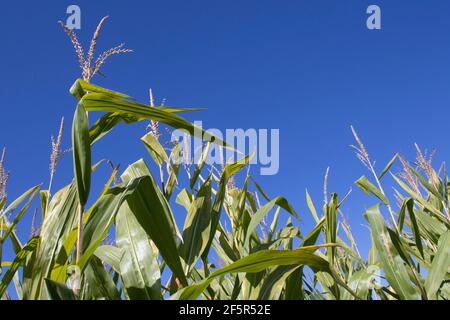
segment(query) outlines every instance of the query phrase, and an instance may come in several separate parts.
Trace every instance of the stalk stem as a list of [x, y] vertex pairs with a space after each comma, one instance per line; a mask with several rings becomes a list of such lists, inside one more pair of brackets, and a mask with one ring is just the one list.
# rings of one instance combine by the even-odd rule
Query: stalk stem
[[81, 257], [82, 251], [82, 244], [83, 246], [82, 240], [83, 234], [83, 230], [84, 218], [83, 220], [84, 214], [84, 208], [80, 203], [79, 208], [79, 213], [78, 230], [77, 243], [76, 262], [78, 264]]
[[[382, 194], [387, 198], [383, 188], [379, 179], [372, 164], [369, 160], [370, 169], [373, 175]], [[391, 219], [395, 228], [398, 233], [400, 231], [396, 222], [394, 213], [390, 204], [388, 202], [387, 207], [390, 214]]]

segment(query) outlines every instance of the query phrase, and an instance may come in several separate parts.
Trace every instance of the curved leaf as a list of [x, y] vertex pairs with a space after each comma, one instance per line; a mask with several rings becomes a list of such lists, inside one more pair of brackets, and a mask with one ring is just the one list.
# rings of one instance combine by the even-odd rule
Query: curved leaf
[[73, 121], [72, 132], [73, 159], [74, 169], [74, 174], [77, 187], [78, 195], [81, 206], [85, 205], [89, 196], [91, 179], [91, 152], [90, 145], [89, 128], [87, 112], [82, 104], [78, 104], [75, 113]]

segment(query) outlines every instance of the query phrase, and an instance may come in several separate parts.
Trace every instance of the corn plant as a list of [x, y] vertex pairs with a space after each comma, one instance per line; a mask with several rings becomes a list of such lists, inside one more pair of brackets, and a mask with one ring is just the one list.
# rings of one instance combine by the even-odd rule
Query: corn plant
[[[156, 105], [151, 92], [149, 104], [138, 103], [125, 94], [95, 85], [90, 82], [106, 59], [113, 54], [126, 52], [122, 45], [99, 56], [98, 64], [92, 62], [96, 42], [105, 18], [96, 30], [86, 59], [72, 30], [65, 29], [74, 44], [85, 79], [77, 79], [69, 91], [75, 99], [72, 133], [73, 180], [64, 187], [53, 193], [51, 187], [57, 163], [63, 152], [61, 148], [62, 121], [57, 139], [52, 139], [52, 150], [49, 188], [36, 185], [11, 202], [7, 200], [6, 187], [9, 175], [5, 168], [5, 150], [0, 161], [0, 256], [1, 268], [0, 297], [10, 300], [13, 290], [19, 299], [106, 299], [110, 300], [127, 299], [153, 300], [170, 299], [244, 300], [253, 299], [315, 300], [320, 299], [449, 299], [450, 260], [449, 183], [444, 165], [437, 173], [433, 168], [431, 160], [418, 149], [417, 163], [413, 166], [397, 153], [379, 174], [355, 130], [357, 156], [369, 170], [373, 178], [361, 177], [355, 182], [364, 192], [376, 198], [380, 203], [366, 210], [364, 215], [371, 229], [372, 246], [367, 257], [361, 255], [349, 224], [340, 213], [348, 194], [341, 200], [336, 193], [328, 194], [326, 181], [324, 189], [325, 203], [320, 214], [308, 192], [305, 198], [316, 225], [305, 233], [298, 227], [300, 215], [284, 196], [270, 197], [249, 173], [242, 173], [253, 155], [248, 155], [235, 162], [225, 163], [221, 169], [207, 167], [206, 160], [210, 143], [226, 144], [203, 130], [205, 147], [200, 162], [193, 168], [182, 166], [183, 148], [177, 143], [165, 148], [158, 125], [187, 130], [191, 135], [200, 130], [179, 114], [197, 110]], [[141, 138], [143, 149], [152, 161], [138, 159], [122, 171], [110, 161], [92, 159], [92, 148], [121, 122], [130, 125], [143, 121], [149, 121], [149, 131]], [[41, 226], [33, 229], [31, 237], [24, 244], [17, 236], [17, 225], [38, 197]], [[97, 167], [112, 164], [110, 178], [100, 182], [96, 174]], [[391, 197], [383, 189], [382, 180], [390, 176], [398, 186]], [[1, 253], [8, 245], [15, 254], [13, 261], [3, 261]], [[91, 191], [91, 184], [103, 186], [101, 193], [95, 197]], [[403, 168], [400, 174], [391, 173], [392, 165], [399, 162]], [[89, 117], [99, 113], [99, 119], [90, 125]], [[239, 187], [234, 177], [241, 173], [243, 182]], [[182, 187], [184, 173], [189, 178], [186, 186]], [[151, 167], [158, 168], [159, 177], [154, 176]]]

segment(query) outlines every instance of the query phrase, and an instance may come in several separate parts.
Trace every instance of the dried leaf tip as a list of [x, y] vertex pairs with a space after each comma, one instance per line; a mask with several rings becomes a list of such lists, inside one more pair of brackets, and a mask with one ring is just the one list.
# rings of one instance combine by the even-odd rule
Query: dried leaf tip
[[93, 64], [94, 59], [95, 51], [102, 27], [109, 16], [106, 16], [102, 18], [97, 27], [90, 42], [90, 44], [88, 52], [87, 57], [85, 57], [83, 48], [79, 42], [74, 30], [69, 28], [60, 20], [59, 23], [67, 34], [73, 45], [78, 58], [80, 67], [82, 71], [83, 80], [89, 82], [95, 74], [100, 73], [100, 69], [106, 61], [110, 56], [125, 53], [132, 52], [133, 50], [124, 48], [124, 43], [120, 44], [117, 46], [103, 52], [95, 61]]

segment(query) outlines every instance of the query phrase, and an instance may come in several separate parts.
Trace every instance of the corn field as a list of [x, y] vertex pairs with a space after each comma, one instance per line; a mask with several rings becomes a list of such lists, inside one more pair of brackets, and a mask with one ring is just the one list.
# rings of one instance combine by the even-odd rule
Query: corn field
[[[271, 198], [245, 169], [253, 155], [247, 155], [218, 169], [205, 166], [206, 155], [192, 168], [181, 164], [182, 147], [175, 143], [166, 148], [159, 125], [194, 133], [197, 128], [179, 114], [197, 110], [156, 105], [152, 96], [149, 104], [138, 103], [127, 95], [92, 84], [91, 80], [109, 56], [131, 52], [120, 45], [105, 52], [94, 62], [94, 50], [104, 19], [96, 30], [86, 57], [73, 31], [65, 28], [76, 49], [84, 79], [77, 79], [69, 91], [74, 96], [74, 112], [71, 130], [72, 138], [73, 180], [59, 191], [39, 185], [33, 186], [16, 199], [8, 199], [6, 191], [8, 179], [4, 151], [0, 163], [0, 295], [1, 299], [48, 300], [133, 300], [192, 299], [217, 300], [444, 300], [450, 299], [450, 186], [445, 165], [437, 169], [420, 149], [412, 164], [397, 153], [381, 172], [377, 172], [365, 146], [354, 129], [356, 155], [368, 169], [368, 176], [355, 177], [355, 184], [379, 203], [363, 211], [371, 233], [371, 247], [367, 256], [361, 255], [349, 225], [340, 213], [348, 196], [328, 192], [326, 177], [324, 185], [324, 202], [314, 202], [307, 192], [305, 200], [310, 212], [299, 212], [282, 196]], [[99, 140], [108, 138], [108, 133], [119, 124], [132, 125], [143, 121], [149, 122], [149, 131], [142, 138], [142, 157], [123, 170], [108, 161], [94, 161], [91, 152]], [[39, 203], [36, 214], [41, 224], [34, 227], [30, 239], [19, 239], [17, 228], [20, 221], [30, 211], [34, 203]], [[58, 137], [53, 139], [50, 172], [52, 182], [61, 153], [62, 122]], [[299, 230], [299, 216], [311, 214], [316, 224], [311, 230]], [[96, 178], [96, 168], [111, 164], [111, 176], [105, 181]], [[391, 195], [382, 188], [386, 179], [393, 180], [397, 186]], [[205, 131], [205, 155], [211, 143], [223, 144]], [[7, 249], [14, 252], [15, 258], [8, 262], [1, 257]], [[395, 174], [390, 171], [394, 163], [402, 165], [403, 171]], [[99, 196], [91, 191], [93, 185], [103, 188]], [[187, 175], [189, 183], [181, 186], [181, 175]], [[153, 174], [151, 168], [159, 170], [159, 176]], [[93, 124], [88, 119], [99, 115]], [[184, 219], [183, 226], [176, 222]]]

